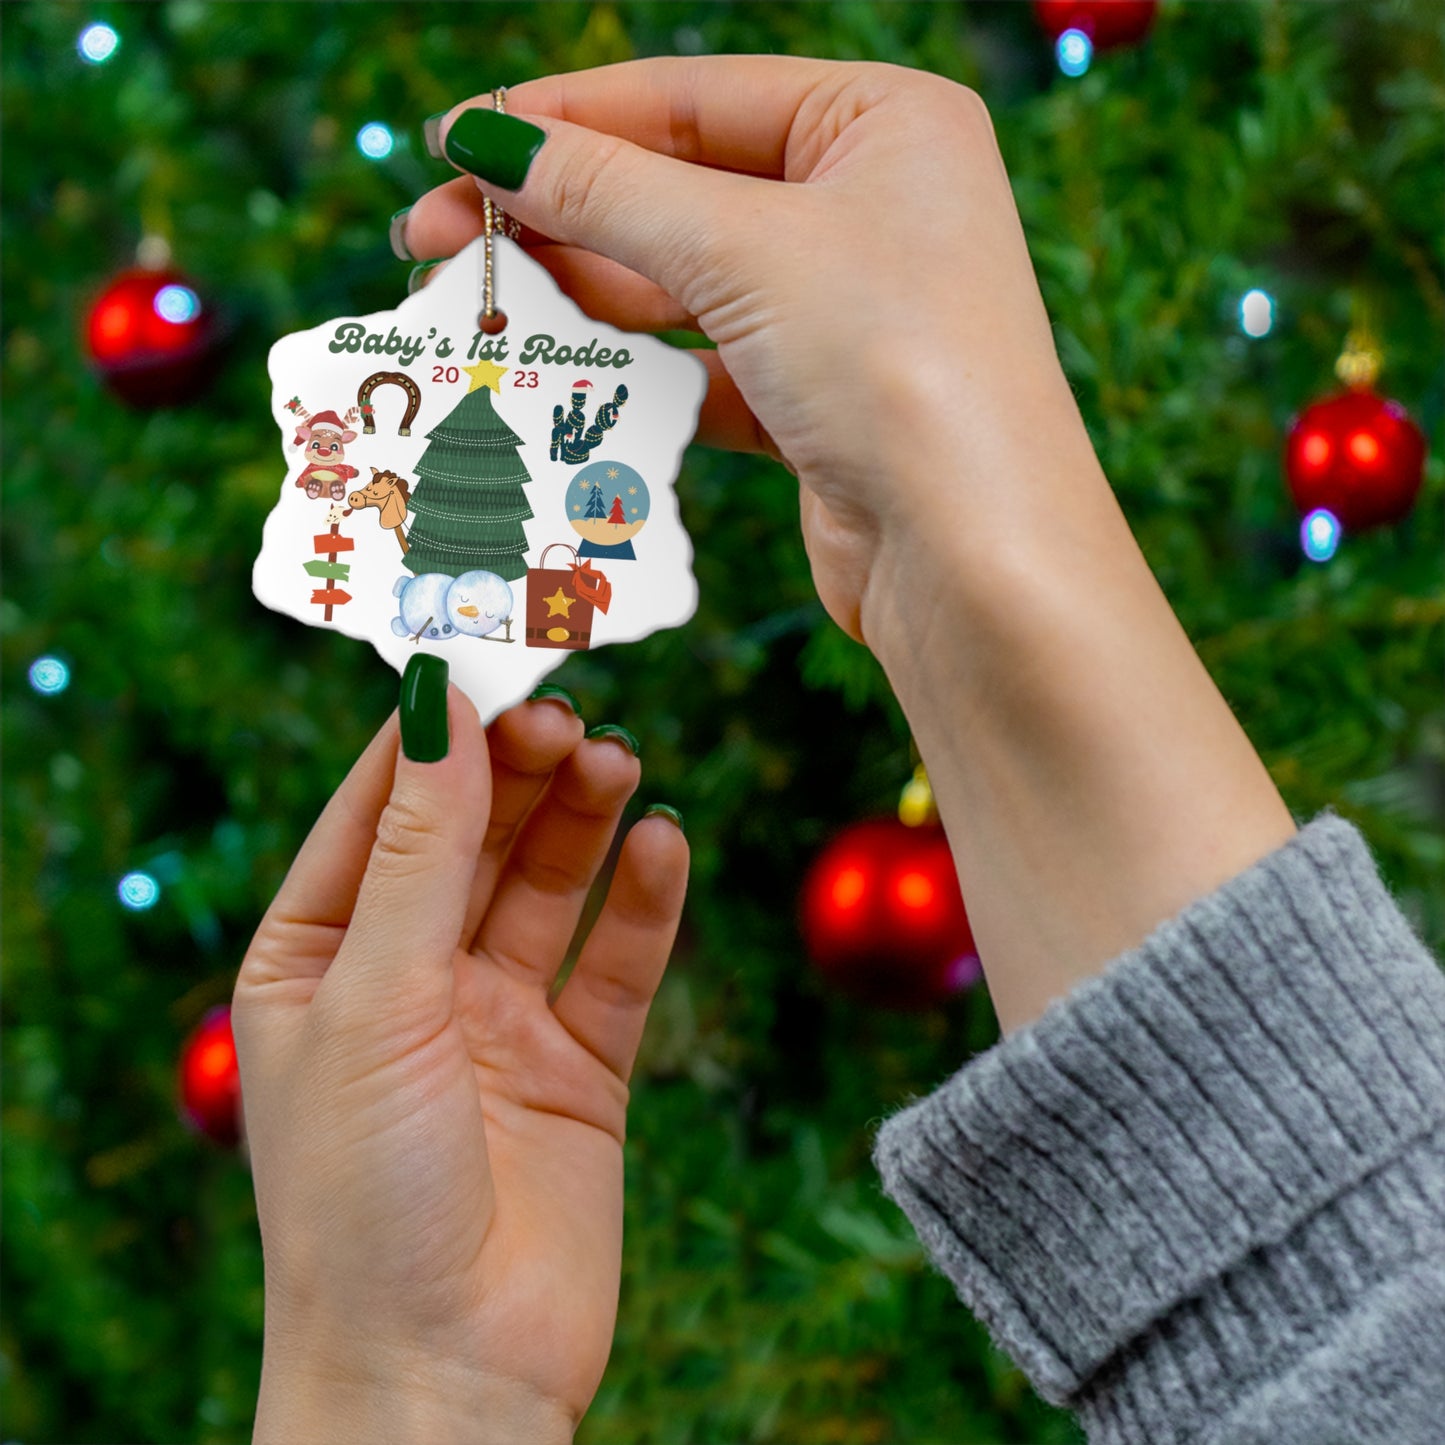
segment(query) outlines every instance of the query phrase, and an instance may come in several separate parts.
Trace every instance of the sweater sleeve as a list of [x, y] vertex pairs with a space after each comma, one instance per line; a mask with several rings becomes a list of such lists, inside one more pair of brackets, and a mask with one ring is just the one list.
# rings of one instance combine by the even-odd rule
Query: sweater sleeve
[[1408, 1445], [1445, 1440], [1445, 978], [1390, 896], [1359, 830], [1327, 811], [1274, 852], [1158, 928], [1143, 943], [882, 1125], [873, 1154], [886, 1191], [907, 1214], [934, 1262], [1046, 1400], [1077, 1410], [1094, 1445], [1357, 1445], [1376, 1440]]

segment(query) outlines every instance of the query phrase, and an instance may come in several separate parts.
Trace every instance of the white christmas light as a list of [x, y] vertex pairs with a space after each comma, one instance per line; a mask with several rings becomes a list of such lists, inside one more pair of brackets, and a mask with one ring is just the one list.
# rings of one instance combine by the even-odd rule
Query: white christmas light
[[1056, 58], [1060, 69], [1066, 76], [1077, 77], [1087, 72], [1092, 61], [1093, 46], [1089, 36], [1082, 30], [1071, 28], [1059, 35], [1056, 44]]
[[1274, 317], [1274, 302], [1269, 294], [1259, 289], [1252, 289], [1242, 297], [1239, 308], [1241, 329], [1249, 336], [1257, 338], [1267, 335], [1272, 329]]
[[44, 656], [33, 662], [28, 672], [29, 683], [34, 690], [45, 695], [53, 695], [64, 691], [70, 682], [70, 670], [62, 660], [51, 656]]
[[84, 28], [77, 41], [77, 49], [82, 59], [91, 64], [98, 65], [103, 64], [114, 55], [119, 45], [119, 35], [110, 25], [103, 23], [96, 23]]
[[1318, 508], [1309, 513], [1302, 521], [1300, 535], [1302, 549], [1308, 559], [1317, 562], [1328, 561], [1335, 553], [1338, 547], [1342, 529], [1338, 520], [1328, 509]]
[[134, 871], [124, 876], [118, 886], [117, 891], [121, 904], [132, 911], [142, 911], [151, 907], [158, 901], [161, 891], [159, 883], [149, 873]]
[[191, 288], [176, 284], [169, 284], [160, 289], [154, 299], [153, 306], [157, 315], [167, 322], [182, 324], [194, 319], [201, 311], [201, 303], [198, 296]]
[[394, 147], [394, 139], [392, 131], [384, 123], [372, 122], [363, 126], [357, 133], [356, 143], [362, 154], [373, 160], [381, 160], [390, 155]]

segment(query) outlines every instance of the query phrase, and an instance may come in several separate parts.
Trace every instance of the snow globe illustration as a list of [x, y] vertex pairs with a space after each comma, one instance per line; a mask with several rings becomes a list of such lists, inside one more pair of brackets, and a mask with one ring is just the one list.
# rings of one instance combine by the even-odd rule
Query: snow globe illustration
[[644, 527], [650, 511], [650, 495], [644, 479], [635, 468], [617, 461], [604, 460], [591, 463], [577, 470], [568, 485], [566, 506], [570, 525], [583, 540], [577, 550], [580, 558], [619, 560], [637, 560], [632, 540]]

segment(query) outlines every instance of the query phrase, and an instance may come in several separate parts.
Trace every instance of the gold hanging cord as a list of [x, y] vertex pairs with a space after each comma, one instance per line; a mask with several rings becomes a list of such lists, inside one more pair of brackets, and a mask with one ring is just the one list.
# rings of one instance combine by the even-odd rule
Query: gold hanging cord
[[[493, 237], [496, 232], [514, 240], [520, 236], [520, 225], [489, 198], [483, 197], [484, 266], [483, 285], [483, 310], [480, 320], [484, 325], [496, 317], [494, 287]], [[492, 91], [493, 109], [499, 113], [505, 113], [506, 87], [497, 87]]]

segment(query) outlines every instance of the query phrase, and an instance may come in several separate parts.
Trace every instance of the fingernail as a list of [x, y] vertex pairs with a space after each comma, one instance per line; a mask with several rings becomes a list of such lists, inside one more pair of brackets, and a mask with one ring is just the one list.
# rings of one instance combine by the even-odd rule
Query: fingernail
[[389, 220], [389, 240], [392, 251], [400, 261], [416, 261], [407, 248], [405, 240], [406, 219], [412, 207], [408, 206], [396, 211]]
[[647, 807], [644, 813], [644, 817], [650, 817], [656, 815], [665, 817], [675, 824], [678, 829], [685, 834], [683, 817], [679, 810], [669, 805], [656, 803]]
[[417, 654], [410, 659], [403, 675], [400, 692], [400, 721], [403, 752], [408, 759], [420, 762], [433, 762], [445, 758], [449, 749], [447, 705], [448, 664], [434, 654]]
[[570, 708], [576, 716], [581, 717], [581, 709], [578, 700], [567, 690], [557, 685], [551, 684], [541, 684], [529, 696], [528, 701], [537, 700], [554, 699], [562, 702]]
[[534, 158], [546, 138], [546, 132], [529, 122], [485, 108], [472, 108], [463, 112], [448, 130], [445, 143], [446, 158], [462, 169], [507, 190], [516, 190], [522, 185]]
[[430, 116], [423, 121], [422, 130], [426, 150], [434, 158], [440, 160], [445, 158], [442, 148], [440, 134], [440, 125], [447, 112], [443, 111]]
[[627, 747], [635, 757], [640, 753], [638, 739], [626, 728], [615, 724], [603, 724], [594, 727], [585, 734], [586, 739], [615, 739]]
[[421, 263], [413, 268], [408, 277], [407, 288], [408, 295], [414, 294], [423, 285], [426, 273], [451, 258], [436, 258]]

